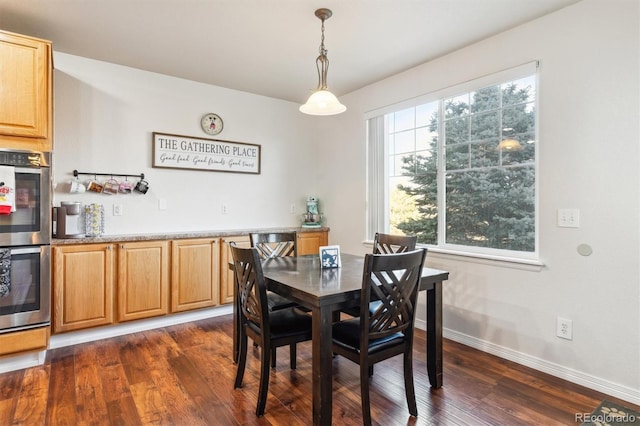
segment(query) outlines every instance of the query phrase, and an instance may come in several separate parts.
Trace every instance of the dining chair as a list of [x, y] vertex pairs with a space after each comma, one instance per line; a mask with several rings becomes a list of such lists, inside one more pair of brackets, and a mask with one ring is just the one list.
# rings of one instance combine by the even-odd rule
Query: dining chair
[[[412, 416], [418, 416], [413, 378], [412, 352], [418, 289], [427, 249], [420, 249], [412, 251], [390, 254], [369, 254], [365, 256], [361, 294], [361, 303], [359, 317], [344, 320], [333, 324], [333, 334], [332, 349], [334, 354], [340, 355], [360, 365], [360, 379], [363, 421], [366, 426], [371, 424], [369, 385], [370, 368], [376, 363], [401, 354], [404, 359], [404, 372], [405, 392], [409, 411]], [[375, 299], [382, 301], [374, 311], [369, 310], [369, 302]]]
[[235, 243], [231, 241], [230, 247], [234, 264], [234, 275], [236, 283], [236, 292], [239, 304], [239, 351], [234, 388], [242, 387], [247, 355], [248, 337], [260, 346], [261, 365], [258, 400], [255, 414], [259, 417], [264, 415], [268, 391], [271, 355], [277, 347], [290, 346], [290, 369], [296, 369], [296, 344], [312, 338], [311, 316], [299, 312], [292, 308], [287, 308], [274, 311], [269, 309], [267, 301], [267, 290], [260, 257], [257, 248], [238, 248]]
[[251, 246], [257, 248], [261, 258], [265, 259], [268, 258], [290, 256], [297, 256], [296, 232], [271, 232], [269, 233], [251, 233], [250, 236]]
[[411, 236], [388, 234], [376, 233], [374, 238], [373, 253], [387, 254], [394, 253], [400, 253], [415, 250], [417, 240], [417, 236]]
[[[417, 236], [410, 236], [380, 233], [376, 233], [374, 237], [373, 250], [373, 254], [383, 254], [400, 253], [415, 250], [417, 241]], [[345, 308], [341, 311], [351, 316], [355, 317], [359, 315], [359, 307]], [[373, 301], [370, 305], [370, 309], [373, 310], [379, 305], [379, 302]]]
[[[297, 256], [297, 236], [296, 232], [266, 232], [264, 233], [250, 233], [250, 240], [251, 246], [257, 249], [261, 259], [266, 259], [278, 257]], [[270, 310], [273, 311], [295, 307], [299, 307], [298, 303], [267, 290], [267, 302]], [[276, 357], [275, 350], [273, 350], [271, 360], [273, 368], [276, 364]], [[254, 346], [258, 345], [254, 342]]]

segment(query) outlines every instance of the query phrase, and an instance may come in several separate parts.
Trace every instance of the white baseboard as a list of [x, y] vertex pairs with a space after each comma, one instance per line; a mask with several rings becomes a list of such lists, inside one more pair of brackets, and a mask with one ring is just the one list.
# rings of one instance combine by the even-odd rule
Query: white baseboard
[[[629, 402], [640, 406], [640, 390], [631, 388], [548, 361], [520, 352], [452, 330], [443, 328], [443, 337], [471, 347], [534, 369], [563, 379]], [[422, 329], [426, 329], [426, 322], [416, 320], [416, 327]]]
[[34, 352], [12, 356], [3, 357], [0, 361], [0, 373], [4, 373], [42, 365], [44, 363], [46, 355], [46, 351], [40, 351], [38, 352]]

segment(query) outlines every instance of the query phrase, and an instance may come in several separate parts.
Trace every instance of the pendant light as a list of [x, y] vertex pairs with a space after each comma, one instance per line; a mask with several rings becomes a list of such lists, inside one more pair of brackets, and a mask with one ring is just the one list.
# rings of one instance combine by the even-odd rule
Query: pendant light
[[315, 92], [309, 98], [306, 103], [298, 108], [302, 113], [313, 115], [333, 115], [341, 113], [345, 111], [346, 107], [339, 102], [335, 95], [330, 92], [327, 87], [327, 73], [329, 65], [329, 61], [327, 57], [327, 51], [324, 45], [324, 22], [332, 16], [332, 11], [326, 8], [322, 8], [315, 11], [315, 16], [319, 18], [322, 22], [321, 31], [322, 31], [321, 42], [319, 50], [320, 54], [316, 60], [316, 64], [318, 75], [318, 86]]

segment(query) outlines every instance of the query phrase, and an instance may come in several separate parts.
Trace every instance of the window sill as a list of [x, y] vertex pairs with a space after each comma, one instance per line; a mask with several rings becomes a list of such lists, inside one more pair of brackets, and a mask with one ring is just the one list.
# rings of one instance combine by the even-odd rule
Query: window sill
[[[455, 250], [438, 248], [430, 246], [421, 245], [429, 250], [427, 258], [449, 260], [487, 265], [537, 272], [545, 268], [545, 264], [539, 260], [533, 259], [526, 259], [503, 256], [466, 252]], [[373, 246], [373, 241], [364, 241], [363, 244], [367, 246]]]

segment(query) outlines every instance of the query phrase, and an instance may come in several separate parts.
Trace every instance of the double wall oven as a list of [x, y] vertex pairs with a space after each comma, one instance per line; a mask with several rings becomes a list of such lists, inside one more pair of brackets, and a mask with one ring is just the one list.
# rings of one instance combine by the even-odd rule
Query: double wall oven
[[51, 247], [51, 153], [0, 149], [0, 200], [7, 200], [1, 196], [4, 193], [14, 193], [10, 200], [14, 208], [1, 210], [0, 219], [0, 333], [8, 332], [49, 325], [51, 316]]

